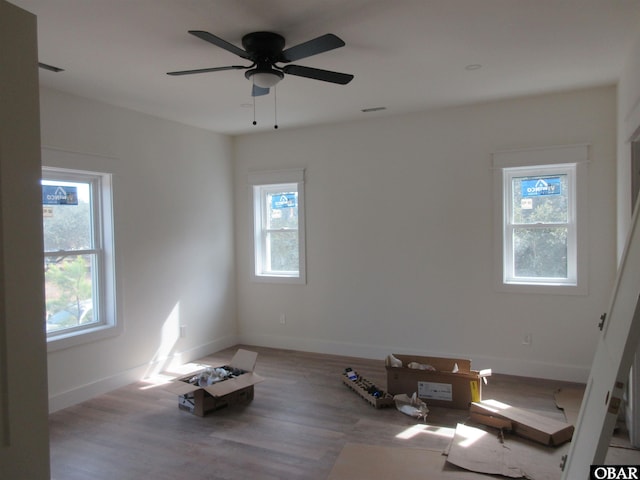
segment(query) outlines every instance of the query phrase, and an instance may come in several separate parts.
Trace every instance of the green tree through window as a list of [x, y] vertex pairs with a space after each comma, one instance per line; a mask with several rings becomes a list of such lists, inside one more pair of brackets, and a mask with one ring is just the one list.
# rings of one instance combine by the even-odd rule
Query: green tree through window
[[[45, 288], [47, 313], [46, 322], [46, 329], [49, 334], [55, 334], [82, 326], [96, 323], [100, 319], [96, 313], [98, 282], [96, 276], [99, 266], [99, 237], [95, 223], [92, 205], [96, 180], [93, 176], [84, 181], [82, 175], [57, 176], [53, 178], [43, 178], [43, 213]], [[73, 201], [67, 202], [56, 193], [59, 189], [63, 192], [73, 192]]]
[[[566, 278], [568, 273], [567, 267], [568, 199], [568, 188], [567, 175], [556, 175], [552, 176], [518, 177], [512, 178], [513, 218], [513, 241], [514, 275], [518, 277], [533, 277]], [[553, 194], [542, 194], [523, 197], [523, 188], [532, 181], [544, 181], [557, 178], [560, 183], [559, 191]]]

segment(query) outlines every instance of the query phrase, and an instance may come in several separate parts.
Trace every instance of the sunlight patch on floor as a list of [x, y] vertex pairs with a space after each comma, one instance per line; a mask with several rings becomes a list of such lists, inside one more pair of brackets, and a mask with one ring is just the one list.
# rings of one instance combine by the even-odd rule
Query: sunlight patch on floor
[[443, 427], [437, 427], [424, 424], [417, 424], [410, 427], [400, 433], [396, 435], [396, 438], [406, 440], [413, 438], [418, 435], [423, 434], [433, 435], [440, 436], [448, 438], [453, 438], [455, 433], [455, 429], [451, 428]]
[[482, 430], [464, 425], [465, 424], [458, 424], [455, 431], [457, 435], [464, 438], [457, 444], [460, 446], [466, 448], [472, 445], [479, 440], [488, 434], [488, 433]]

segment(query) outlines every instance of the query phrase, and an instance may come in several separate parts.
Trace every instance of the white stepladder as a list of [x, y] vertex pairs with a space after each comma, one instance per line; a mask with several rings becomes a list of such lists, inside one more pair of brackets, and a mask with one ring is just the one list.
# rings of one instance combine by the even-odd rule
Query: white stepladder
[[598, 344], [568, 455], [564, 457], [561, 466], [563, 471], [562, 480], [580, 480], [589, 478], [590, 465], [603, 464], [616, 422], [624, 393], [629, 379], [629, 373], [640, 338], [640, 227], [638, 217], [639, 207], [637, 202], [635, 211], [613, 290], [608, 311], [600, 317], [599, 328], [603, 331]]

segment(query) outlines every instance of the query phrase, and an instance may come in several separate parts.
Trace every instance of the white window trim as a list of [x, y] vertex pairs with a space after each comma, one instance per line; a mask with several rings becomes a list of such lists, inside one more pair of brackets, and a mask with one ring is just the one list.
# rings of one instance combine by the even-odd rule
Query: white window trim
[[[248, 182], [251, 187], [250, 192], [252, 247], [251, 280], [258, 282], [289, 284], [306, 284], [306, 237], [305, 216], [304, 169], [288, 169], [284, 170], [275, 170], [248, 172]], [[262, 216], [258, 216], [254, 213], [263, 209], [261, 195], [256, 195], [256, 187], [265, 187], [297, 183], [298, 199], [298, 225], [299, 269], [298, 275], [258, 274], [257, 267], [259, 260], [259, 254], [262, 243], [260, 238]]]
[[[494, 190], [494, 282], [496, 290], [502, 292], [572, 295], [586, 295], [588, 291], [588, 275], [587, 212], [588, 163], [589, 145], [581, 144], [496, 152], [492, 154], [493, 160]], [[575, 284], [550, 284], [506, 283], [504, 268], [506, 255], [504, 237], [505, 224], [504, 220], [507, 209], [505, 194], [505, 181], [503, 173], [505, 168], [520, 168], [529, 171], [538, 167], [565, 166], [575, 164], [574, 187], [575, 237], [574, 242], [576, 254], [575, 271]]]
[[[51, 352], [65, 349], [113, 337], [122, 334], [124, 327], [118, 303], [116, 271], [115, 238], [113, 211], [114, 198], [113, 193], [113, 175], [102, 171], [98, 166], [106, 160], [112, 163], [115, 159], [108, 157], [102, 157], [91, 154], [65, 151], [51, 148], [42, 148], [43, 174], [71, 174], [76, 173], [101, 176], [100, 194], [98, 209], [101, 220], [98, 227], [102, 229], [102, 245], [103, 255], [101, 260], [104, 273], [100, 292], [103, 323], [89, 328], [61, 333], [47, 337], [47, 351]], [[83, 164], [85, 168], [76, 168]], [[96, 169], [87, 170], [87, 166]]]

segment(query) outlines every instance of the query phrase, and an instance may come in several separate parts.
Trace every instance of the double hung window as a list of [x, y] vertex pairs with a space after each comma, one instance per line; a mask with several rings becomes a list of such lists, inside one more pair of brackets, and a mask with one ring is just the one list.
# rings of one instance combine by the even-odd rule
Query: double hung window
[[288, 170], [284, 171], [251, 173], [249, 177], [252, 186], [254, 255], [253, 276], [255, 280], [289, 283], [305, 283], [304, 174], [304, 170]]
[[504, 169], [505, 211], [504, 234], [504, 279], [505, 283], [552, 284], [576, 284], [576, 233], [574, 187], [575, 165], [560, 165], [529, 168], [516, 167]]
[[543, 293], [584, 293], [586, 289], [585, 264], [580, 261], [584, 256], [584, 230], [585, 175], [587, 152], [587, 146], [569, 146], [494, 154], [494, 169], [496, 173], [497, 213], [496, 229], [499, 241], [498, 267], [499, 277], [499, 289], [511, 291], [527, 291]]
[[106, 174], [44, 167], [42, 177], [45, 289], [46, 311], [45, 327], [49, 341], [67, 339], [115, 327], [113, 280], [113, 248], [110, 210], [110, 176]]

